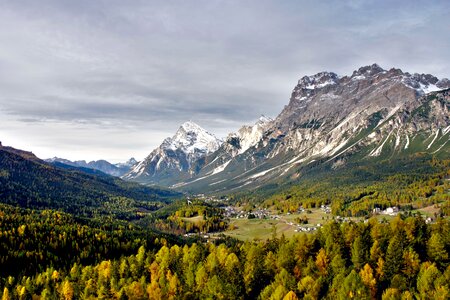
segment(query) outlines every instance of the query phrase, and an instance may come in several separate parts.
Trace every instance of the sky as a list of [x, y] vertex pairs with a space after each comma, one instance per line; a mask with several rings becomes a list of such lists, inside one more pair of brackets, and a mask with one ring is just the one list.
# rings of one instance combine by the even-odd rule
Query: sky
[[396, 67], [408, 72], [431, 73], [439, 78], [450, 77], [450, 1], [369, 1], [330, 1], [200, 0], [196, 1], [70, 0], [0, 0], [0, 140], [3, 144], [31, 151], [41, 158], [60, 157], [75, 160], [92, 160], [105, 159], [116, 163], [132, 157], [143, 159], [168, 136], [172, 136], [183, 122], [191, 120], [221, 138], [247, 124], [254, 122], [262, 114], [275, 117], [289, 101], [290, 95], [299, 78], [328, 70], [345, 76], [361, 66], [377, 63], [385, 69]]

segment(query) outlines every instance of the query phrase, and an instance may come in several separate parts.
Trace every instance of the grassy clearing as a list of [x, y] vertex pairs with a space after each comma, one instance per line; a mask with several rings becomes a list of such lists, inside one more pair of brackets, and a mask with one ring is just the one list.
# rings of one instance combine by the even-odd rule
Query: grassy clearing
[[287, 222], [291, 222], [295, 223], [295, 219], [297, 218], [301, 218], [305, 216], [308, 218], [308, 224], [312, 225], [321, 224], [325, 223], [328, 220], [332, 220], [333, 216], [331, 214], [327, 214], [323, 211], [320, 209], [310, 209], [311, 213], [304, 212], [300, 213], [293, 214], [287, 215], [282, 215], [281, 218], [282, 220], [286, 220]]
[[224, 234], [241, 240], [267, 240], [275, 235], [280, 238], [283, 233], [285, 237], [291, 237], [300, 233], [295, 231], [297, 228], [297, 224], [295, 220], [300, 217], [307, 216], [308, 220], [308, 224], [302, 226], [313, 226], [318, 224], [322, 224], [332, 219], [331, 215], [326, 213], [319, 209], [312, 209], [310, 213], [303, 212], [301, 213], [279, 215], [279, 219], [231, 219], [230, 223], [230, 227], [236, 227], [236, 229], [224, 232]]
[[182, 218], [183, 221], [191, 223], [197, 223], [201, 221], [203, 221], [203, 215], [201, 215], [197, 216], [188, 218]]
[[436, 213], [437, 214], [439, 213], [440, 207], [437, 205], [432, 205], [430, 206], [418, 209], [416, 211], [421, 213], [421, 214], [425, 215], [429, 217], [434, 217]]
[[233, 230], [224, 232], [226, 235], [242, 240], [252, 240], [257, 239], [262, 240], [266, 240], [270, 238], [275, 234], [279, 237], [283, 234], [287, 237], [289, 237], [295, 234], [295, 227], [287, 224], [284, 222], [280, 222], [280, 220], [268, 219], [232, 219], [230, 223], [230, 227], [235, 226], [238, 228]]

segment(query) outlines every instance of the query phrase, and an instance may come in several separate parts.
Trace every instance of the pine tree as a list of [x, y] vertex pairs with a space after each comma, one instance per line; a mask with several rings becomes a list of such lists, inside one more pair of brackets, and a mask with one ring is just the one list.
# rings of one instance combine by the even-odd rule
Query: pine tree
[[384, 265], [385, 269], [384, 272], [386, 280], [389, 280], [397, 273], [401, 270], [403, 261], [403, 239], [400, 234], [396, 234], [390, 241], [386, 253], [386, 260]]
[[445, 268], [448, 264], [448, 260], [449, 256], [445, 248], [445, 244], [443, 243], [443, 239], [441, 235], [438, 233], [433, 233], [428, 241], [427, 247], [427, 251], [428, 255], [432, 262], [434, 262], [442, 268]]
[[369, 290], [362, 281], [360, 277], [353, 269], [345, 279], [341, 287], [338, 292], [338, 298], [343, 300], [352, 299], [366, 299], [370, 297]]

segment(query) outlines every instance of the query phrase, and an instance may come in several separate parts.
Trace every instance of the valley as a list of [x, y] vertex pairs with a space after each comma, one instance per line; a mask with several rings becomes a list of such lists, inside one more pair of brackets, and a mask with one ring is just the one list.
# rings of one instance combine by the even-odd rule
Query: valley
[[396, 1], [216, 0], [174, 1], [8, 0], [0, 2], [0, 300], [450, 300], [450, 1]]
[[449, 81], [424, 74], [410, 74], [397, 69], [385, 70], [375, 64], [359, 68], [349, 77], [327, 72], [301, 78], [293, 91], [289, 103], [275, 119], [264, 117], [221, 139], [191, 121], [183, 123], [172, 137], [167, 138], [143, 160], [114, 164], [101, 160], [88, 162], [57, 158], [42, 160], [30, 152], [0, 144], [0, 281], [3, 299], [290, 299], [346, 298], [356, 293], [363, 299], [386, 299], [387, 295], [405, 299], [433, 297], [437, 300], [449, 294], [450, 262], [450, 144]]

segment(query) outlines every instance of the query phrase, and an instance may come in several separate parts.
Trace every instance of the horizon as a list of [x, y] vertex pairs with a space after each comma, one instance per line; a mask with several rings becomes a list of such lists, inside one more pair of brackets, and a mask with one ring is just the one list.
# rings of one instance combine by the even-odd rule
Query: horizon
[[0, 4], [0, 23], [7, 31], [0, 33], [0, 117], [3, 121], [0, 136], [3, 145], [30, 151], [42, 159], [57, 157], [72, 160], [106, 160], [113, 163], [123, 162], [132, 157], [142, 160], [167, 137], [171, 137], [183, 122], [190, 120], [222, 139], [245, 124], [252, 124], [261, 114], [275, 118], [288, 103], [292, 89], [301, 77], [327, 71], [346, 76], [360, 67], [377, 63], [384, 69], [399, 68], [405, 72], [431, 74], [441, 79], [450, 77], [450, 39], [445, 39], [450, 23], [450, 3], [446, 1], [426, 1], [372, 2], [350, 1], [335, 3], [252, 1], [246, 3], [213, 1], [192, 5], [175, 2], [127, 2], [113, 1], [106, 3], [55, 1], [49, 0], [38, 3], [31, 1]]

